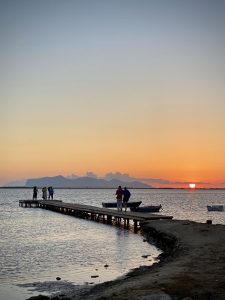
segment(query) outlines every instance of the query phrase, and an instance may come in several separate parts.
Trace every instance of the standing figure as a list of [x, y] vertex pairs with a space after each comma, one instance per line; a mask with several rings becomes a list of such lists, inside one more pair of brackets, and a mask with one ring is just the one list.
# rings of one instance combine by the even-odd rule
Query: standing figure
[[47, 200], [47, 187], [43, 187], [42, 190], [42, 198], [43, 200]]
[[38, 191], [37, 186], [34, 186], [33, 189], [33, 200], [37, 200], [37, 195]]
[[117, 205], [117, 209], [118, 211], [122, 211], [122, 204], [123, 190], [121, 187], [122, 186], [119, 186], [116, 192]]
[[49, 188], [48, 186], [48, 199], [52, 199], [53, 200], [54, 191], [51, 185]]
[[125, 208], [125, 212], [127, 209], [127, 202], [128, 202], [131, 195], [131, 194], [127, 188], [125, 187], [124, 186], [123, 197], [123, 204]]

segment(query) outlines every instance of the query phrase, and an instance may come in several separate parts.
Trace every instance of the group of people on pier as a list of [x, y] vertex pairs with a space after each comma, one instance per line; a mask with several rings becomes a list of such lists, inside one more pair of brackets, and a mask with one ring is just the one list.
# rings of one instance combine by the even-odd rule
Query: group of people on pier
[[[125, 187], [122, 189], [121, 185], [120, 187], [119, 185], [117, 190], [116, 190], [117, 208], [118, 211], [122, 211], [123, 206], [126, 212], [127, 209], [127, 204], [130, 198], [131, 194], [129, 190]], [[53, 200], [54, 192], [54, 190], [52, 186], [50, 186], [47, 188], [46, 186], [42, 188], [42, 199], [45, 200]], [[34, 186], [33, 189], [33, 200], [37, 200], [38, 190], [37, 186]]]
[[[50, 199], [53, 200], [54, 192], [54, 190], [52, 186], [47, 187], [49, 188], [45, 187], [43, 187], [42, 190], [42, 199], [45, 200], [49, 199], [50, 201]], [[33, 200], [37, 200], [38, 189], [37, 186], [34, 186], [33, 189]]]
[[123, 190], [121, 186], [118, 186], [118, 189], [116, 191], [117, 207], [117, 210], [120, 211], [122, 211], [123, 205], [124, 207], [126, 212], [127, 208], [127, 202], [129, 201], [131, 194], [129, 190], [128, 190], [125, 186]]

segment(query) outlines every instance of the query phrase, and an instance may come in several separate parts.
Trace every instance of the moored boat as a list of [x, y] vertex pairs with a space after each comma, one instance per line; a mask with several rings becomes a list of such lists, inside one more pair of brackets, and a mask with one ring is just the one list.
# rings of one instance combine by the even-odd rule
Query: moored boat
[[224, 210], [224, 206], [222, 205], [210, 205], [212, 206], [208, 205], [207, 206], [207, 210], [210, 211], [223, 211]]
[[[106, 208], [116, 208], [117, 206], [117, 202], [102, 202], [102, 206]], [[129, 202], [127, 203], [127, 207], [132, 208], [134, 208], [140, 206], [140, 205], [142, 202], [143, 201], [139, 201], [135, 202]]]
[[162, 207], [161, 203], [160, 205], [154, 206], [147, 206], [132, 208], [130, 208], [131, 211], [136, 212], [150, 213], [151, 212], [159, 212]]

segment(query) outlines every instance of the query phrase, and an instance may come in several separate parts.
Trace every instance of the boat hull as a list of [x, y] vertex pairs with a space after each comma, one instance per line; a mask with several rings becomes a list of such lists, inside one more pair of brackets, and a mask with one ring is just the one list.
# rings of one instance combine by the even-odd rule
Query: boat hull
[[[102, 202], [102, 206], [106, 208], [116, 208], [117, 206], [117, 202]], [[127, 203], [127, 207], [132, 208], [138, 207], [142, 202], [143, 201], [139, 201], [135, 202], [129, 202]], [[124, 203], [123, 206], [124, 208]]]
[[163, 206], [159, 205], [157, 206], [147, 206], [132, 208], [130, 208], [131, 211], [138, 212], [148, 213], [155, 212], [159, 212], [162, 207]]
[[207, 209], [209, 211], [223, 211], [224, 209], [223, 205], [215, 205], [209, 206], [208, 204]]

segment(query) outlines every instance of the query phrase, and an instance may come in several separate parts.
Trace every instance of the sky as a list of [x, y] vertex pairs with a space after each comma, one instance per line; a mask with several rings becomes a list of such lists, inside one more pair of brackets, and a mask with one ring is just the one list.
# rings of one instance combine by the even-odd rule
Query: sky
[[37, 1], [23, 0], [0, 0], [0, 141], [0, 186], [10, 181], [36, 177], [75, 174], [79, 176], [91, 172], [100, 176], [109, 173], [127, 174], [131, 177], [149, 180], [161, 180], [178, 186], [185, 182], [194, 182], [201, 186], [225, 187], [225, 19], [225, 0], [219, 0], [88, 0], [41, 0]]

